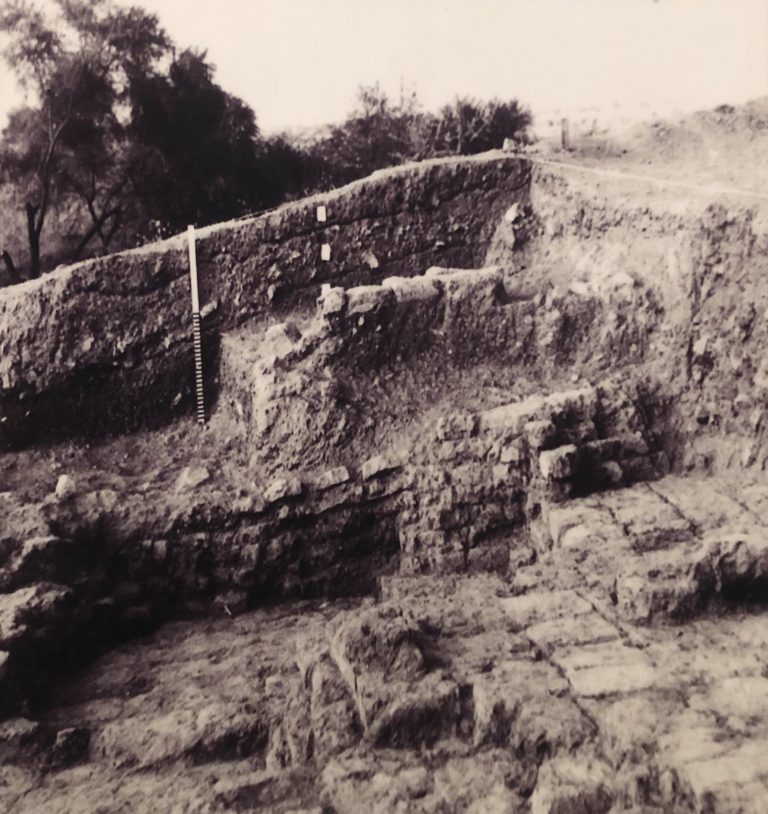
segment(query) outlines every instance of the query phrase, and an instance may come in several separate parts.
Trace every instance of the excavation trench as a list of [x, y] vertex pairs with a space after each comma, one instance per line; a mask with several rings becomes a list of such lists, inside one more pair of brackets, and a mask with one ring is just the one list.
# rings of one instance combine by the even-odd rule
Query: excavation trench
[[[79, 791], [95, 802], [119, 771], [135, 800], [146, 800], [133, 771], [156, 779], [174, 765], [178, 795], [201, 794], [213, 809], [286, 811], [319, 802], [341, 813], [374, 798], [381, 811], [482, 799], [502, 810], [606, 810], [615, 803], [689, 810], [738, 792], [700, 763], [719, 748], [710, 722], [729, 720], [746, 764], [767, 736], [747, 700], [763, 691], [755, 607], [736, 606], [735, 596], [763, 602], [768, 575], [764, 545], [768, 495], [758, 478], [768, 459], [764, 402], [768, 242], [750, 212], [705, 205], [686, 212], [604, 196], [578, 175], [497, 155], [399, 170], [245, 224], [215, 227], [201, 235], [201, 266], [210, 265], [207, 324], [215, 351], [206, 361], [212, 420], [202, 433], [183, 422], [149, 433], [189, 406], [184, 254], [176, 243], [88, 263], [0, 300], [0, 348], [8, 350], [2, 373], [3, 444], [16, 447], [79, 434], [83, 417], [113, 440], [50, 448], [56, 462], [88, 462], [72, 485], [44, 498], [19, 473], [49, 453], [43, 446], [4, 456], [17, 471], [1, 494], [0, 677], [3, 716], [34, 716], [4, 723], [0, 740], [14, 766], [43, 765], [52, 784], [61, 768], [83, 762], [90, 773]], [[674, 736], [688, 726], [711, 753], [687, 755]], [[320, 240], [333, 246], [330, 265], [308, 263]], [[44, 806], [53, 787], [44, 785], [17, 799]], [[627, 741], [626, 708], [647, 725]], [[721, 667], [704, 658], [713, 642], [725, 655]], [[714, 632], [706, 615], [725, 608], [723, 625]], [[119, 303], [116, 322], [105, 325], [106, 302]], [[327, 226], [314, 219], [319, 202], [330, 206]], [[671, 624], [687, 623], [683, 648]]]

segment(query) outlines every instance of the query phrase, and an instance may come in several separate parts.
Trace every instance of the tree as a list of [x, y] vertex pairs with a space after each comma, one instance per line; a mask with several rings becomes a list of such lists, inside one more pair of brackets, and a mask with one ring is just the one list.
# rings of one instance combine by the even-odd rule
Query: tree
[[378, 169], [411, 160], [414, 156], [414, 131], [420, 116], [420, 104], [415, 93], [402, 91], [398, 100], [393, 103], [377, 83], [371, 86], [361, 86], [358, 90], [356, 105], [352, 112], [342, 124], [332, 128], [331, 133], [316, 144], [312, 152], [316, 161], [325, 165], [326, 174], [323, 180], [336, 185], [367, 175]]
[[260, 143], [257, 153], [257, 175], [256, 186], [259, 191], [259, 199], [262, 206], [273, 207], [286, 200], [291, 200], [307, 195], [323, 186], [323, 181], [329, 174], [326, 162], [285, 134], [279, 134]]
[[133, 112], [129, 130], [133, 142], [142, 147], [141, 194], [144, 219], [162, 222], [167, 229], [181, 229], [189, 223], [206, 223], [233, 217], [261, 206], [264, 202], [259, 183], [259, 133], [254, 113], [244, 102], [221, 89], [213, 80], [213, 68], [206, 60], [204, 51], [184, 50], [173, 59], [166, 74], [146, 76], [133, 84], [130, 97]]
[[[0, 27], [10, 39], [3, 56], [35, 95], [36, 104], [14, 113], [2, 137], [4, 177], [24, 190], [29, 252], [28, 277], [37, 277], [41, 269], [41, 236], [52, 206], [73, 212], [70, 222], [79, 225], [64, 241], [67, 261], [79, 260], [93, 240], [105, 251], [111, 248], [120, 229], [125, 243], [133, 244], [163, 231], [178, 229], [189, 223], [206, 223], [238, 215], [264, 205], [264, 191], [260, 187], [259, 133], [253, 110], [213, 82], [213, 69], [202, 52], [187, 50], [176, 53], [154, 16], [137, 9], [117, 9], [107, 0], [56, 0], [58, 14], [50, 20], [26, 0], [8, 0], [1, 6]], [[6, 266], [19, 276], [8, 252]]]
[[[274, 203], [276, 185], [266, 166], [254, 112], [241, 100], [229, 94], [213, 81], [214, 69], [202, 51], [176, 49], [159, 26], [156, 17], [137, 8], [119, 9], [108, 0], [54, 0], [55, 15], [46, 16], [29, 0], [0, 0], [0, 32], [5, 32], [9, 44], [2, 55], [34, 95], [34, 104], [14, 113], [0, 141], [5, 180], [24, 192], [29, 252], [28, 277], [39, 276], [42, 266], [42, 234], [53, 208], [67, 222], [67, 234], [57, 235], [56, 258], [49, 248], [49, 264], [55, 259], [75, 261], [94, 249], [105, 251], [142, 242], [192, 224], [227, 219]], [[17, 280], [20, 276], [7, 249], [3, 256], [8, 269]], [[271, 149], [267, 160], [279, 158], [276, 149]]]
[[506, 138], [521, 140], [532, 121], [531, 113], [520, 106], [516, 99], [505, 103], [497, 99], [485, 102], [467, 98], [457, 98], [452, 105], [445, 105], [440, 112], [436, 126], [433, 143], [435, 153], [461, 155], [472, 154], [500, 148]]
[[[109, 244], [121, 215], [121, 207], [115, 204], [115, 195], [128, 184], [127, 163], [120, 173], [120, 163], [110, 157], [126, 153], [124, 126], [120, 113], [135, 77], [148, 73], [168, 51], [169, 43], [155, 17], [135, 8], [117, 9], [106, 0], [56, 0], [54, 16], [46, 16], [35, 4], [24, 0], [8, 0], [0, 5], [0, 30], [8, 40], [3, 57], [35, 99], [36, 105], [15, 112], [3, 134], [2, 155], [5, 177], [22, 188], [29, 255], [27, 277], [34, 278], [41, 273], [41, 237], [52, 206], [64, 206], [68, 196], [80, 198], [88, 211], [91, 226], [80, 236], [71, 257], [79, 258], [88, 242], [98, 235], [105, 246]], [[16, 277], [20, 276], [8, 252], [4, 252], [5, 265]]]

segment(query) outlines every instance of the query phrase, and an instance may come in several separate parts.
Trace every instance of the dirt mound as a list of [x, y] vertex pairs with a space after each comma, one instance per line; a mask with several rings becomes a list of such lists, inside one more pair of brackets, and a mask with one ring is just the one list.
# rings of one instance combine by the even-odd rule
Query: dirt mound
[[670, 159], [700, 153], [710, 148], [722, 148], [736, 141], [748, 142], [763, 138], [768, 134], [768, 96], [737, 107], [724, 104], [710, 110], [701, 111], [671, 120], [659, 120], [649, 124], [636, 127], [629, 136], [628, 141], [631, 149], [650, 152], [655, 149]]
[[[573, 139], [570, 152], [563, 152], [552, 146], [543, 148], [542, 154], [563, 162], [589, 166], [600, 170], [647, 176], [664, 181], [681, 182], [692, 186], [678, 192], [681, 202], [694, 193], [693, 186], [712, 188], [711, 193], [716, 196], [727, 189], [736, 201], [739, 190], [765, 196], [768, 185], [768, 96], [739, 106], [722, 105], [716, 108], [667, 120], [658, 120], [637, 125], [631, 131], [614, 134], [608, 133]], [[747, 196], [743, 203], [751, 205], [760, 203], [759, 199]], [[664, 193], [672, 196], [675, 191], [671, 188]]]

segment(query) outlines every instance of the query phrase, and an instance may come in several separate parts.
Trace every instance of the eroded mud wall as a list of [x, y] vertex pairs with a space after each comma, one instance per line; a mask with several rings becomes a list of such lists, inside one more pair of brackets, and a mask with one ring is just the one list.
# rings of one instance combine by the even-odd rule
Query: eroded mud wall
[[[185, 236], [134, 251], [90, 261], [0, 292], [0, 447], [18, 447], [36, 441], [101, 430], [121, 430], [161, 421], [187, 408], [193, 383], [190, 338], [191, 324]], [[433, 161], [380, 173], [331, 193], [300, 201], [253, 219], [210, 227], [199, 232], [198, 255], [210, 367], [215, 369], [216, 337], [221, 330], [314, 300], [322, 283], [346, 286], [372, 282], [394, 274], [410, 276], [435, 263], [471, 267], [480, 263], [498, 221], [511, 204], [526, 197], [530, 170], [525, 161], [497, 154], [470, 159]], [[316, 207], [326, 205], [327, 221], [317, 222]], [[321, 245], [330, 245], [330, 261], [321, 260]]]

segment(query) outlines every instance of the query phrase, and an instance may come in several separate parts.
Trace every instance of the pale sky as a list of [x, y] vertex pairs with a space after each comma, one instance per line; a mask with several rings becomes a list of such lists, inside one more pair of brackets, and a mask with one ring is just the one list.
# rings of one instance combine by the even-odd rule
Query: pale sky
[[[659, 112], [674, 109], [687, 110], [768, 95], [768, 0], [470, 0], [146, 0], [138, 5], [156, 13], [177, 45], [204, 47], [217, 69], [217, 82], [252, 105], [263, 131], [306, 127], [339, 120], [351, 109], [357, 85], [379, 81], [386, 90], [396, 95], [401, 82], [416, 89], [427, 108], [435, 108], [458, 95], [515, 97], [543, 114], [553, 110], [592, 107], [606, 109], [617, 103], [634, 109], [642, 105]], [[0, 76], [0, 121], [22, 97], [4, 67]]]

